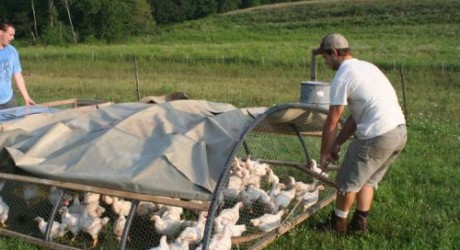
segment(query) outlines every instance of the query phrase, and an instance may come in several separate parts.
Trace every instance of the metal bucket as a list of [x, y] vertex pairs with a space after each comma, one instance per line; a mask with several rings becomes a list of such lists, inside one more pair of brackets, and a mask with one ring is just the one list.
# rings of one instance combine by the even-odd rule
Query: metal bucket
[[316, 104], [321, 107], [323, 107], [326, 109], [330, 108], [329, 107], [329, 100], [330, 84], [326, 82], [316, 81], [307, 81], [301, 83], [301, 96], [300, 101], [301, 103]]

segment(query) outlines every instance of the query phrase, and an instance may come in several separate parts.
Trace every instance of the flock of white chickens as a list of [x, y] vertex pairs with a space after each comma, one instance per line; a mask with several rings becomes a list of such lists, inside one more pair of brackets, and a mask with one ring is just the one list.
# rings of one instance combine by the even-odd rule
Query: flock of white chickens
[[[132, 206], [132, 202], [116, 197], [87, 192], [83, 196], [82, 201], [79, 193], [72, 193], [74, 194], [64, 193], [63, 189], [52, 186], [50, 187], [46, 196], [49, 203], [54, 207], [58, 204], [59, 208], [60, 221], [53, 221], [50, 231], [49, 237], [53, 239], [58, 239], [64, 237], [67, 233], [71, 234], [72, 243], [80, 232], [87, 233], [92, 239], [91, 247], [95, 247], [98, 243], [99, 235], [101, 231], [110, 220], [108, 216], [103, 216], [107, 209], [100, 203], [101, 201], [108, 205], [112, 211], [118, 218], [113, 225], [113, 231], [117, 239], [120, 240], [126, 221], [125, 217], [127, 216]], [[26, 184], [23, 189], [23, 198], [28, 207], [32, 207], [36, 204], [32, 202], [41, 196], [39, 185], [31, 184]], [[0, 227], [6, 227], [9, 211], [9, 207], [0, 196]], [[43, 218], [37, 215], [34, 220], [36, 221], [40, 232], [45, 235], [49, 223]], [[147, 202], [140, 202], [137, 213], [144, 213]], [[0, 191], [4, 186], [6, 181], [0, 181]]]
[[[318, 182], [306, 183], [296, 180], [291, 175], [281, 182], [279, 178], [267, 164], [252, 160], [248, 156], [244, 161], [235, 157], [232, 163], [228, 182], [219, 200], [219, 206], [223, 208], [213, 220], [213, 234], [208, 247], [212, 250], [231, 249], [232, 245], [231, 238], [241, 236], [249, 229], [253, 232], [269, 232], [280, 226], [286, 213], [293, 205], [302, 207], [306, 210], [318, 201], [319, 193], [325, 187]], [[91, 247], [97, 247], [100, 232], [111, 219], [104, 215], [108, 206], [117, 217], [113, 224], [113, 232], [117, 240], [121, 240], [127, 217], [132, 207], [132, 202], [121, 198], [93, 193], [85, 193], [81, 198], [79, 193], [70, 194], [64, 193], [62, 189], [51, 186], [47, 198], [54, 207], [64, 197], [59, 205], [59, 220], [53, 221], [49, 236], [53, 239], [58, 239], [70, 233], [72, 243], [81, 232], [90, 235], [92, 240]], [[159, 245], [150, 249], [170, 250], [175, 249], [201, 249], [201, 244], [204, 234], [207, 217], [207, 211], [197, 212], [197, 220], [185, 220], [183, 214], [183, 208], [140, 201], [135, 214], [151, 220], [156, 234], [161, 236]], [[0, 226], [4, 228], [9, 212], [9, 207], [0, 196]], [[37, 185], [27, 184], [23, 191], [25, 201], [28, 205], [31, 199], [38, 191]], [[42, 234], [46, 233], [48, 222], [41, 217], [34, 218]], [[316, 162], [312, 159], [311, 170], [321, 174], [321, 169], [317, 168]], [[0, 182], [1, 189], [5, 182]]]
[[[79, 194], [74, 194], [71, 199], [71, 202], [65, 199], [62, 205], [59, 209], [60, 221], [53, 221], [52, 227], [50, 231], [50, 237], [54, 239], [63, 237], [68, 231], [72, 236], [72, 243], [81, 231], [90, 235], [92, 239], [91, 247], [95, 247], [98, 243], [99, 234], [104, 227], [109, 222], [110, 218], [106, 216], [103, 216], [106, 211], [105, 207], [101, 206], [100, 201], [104, 201], [111, 206], [112, 210], [118, 217], [113, 226], [115, 236], [120, 240], [126, 220], [125, 218], [131, 209], [132, 203], [116, 197], [112, 197], [88, 192], [84, 196], [81, 202]], [[39, 230], [45, 235], [48, 223], [41, 217], [36, 217], [34, 221], [37, 221]], [[53, 203], [51, 198], [53, 194], [63, 190], [52, 187], [48, 196], [51, 203]]]
[[[280, 226], [284, 215], [288, 208], [295, 201], [306, 210], [318, 201], [320, 190], [324, 190], [324, 186], [315, 181], [311, 183], [304, 183], [289, 176], [286, 183], [280, 182], [280, 178], [273, 171], [268, 164], [254, 161], [247, 157], [244, 161], [234, 158], [231, 168], [227, 187], [223, 190], [220, 199], [220, 206], [226, 207], [213, 220], [213, 235], [208, 246], [209, 250], [228, 250], [232, 248], [231, 238], [240, 236], [248, 229], [246, 223], [260, 231], [269, 232]], [[206, 213], [202, 211], [197, 222], [187, 222], [181, 221], [177, 213], [175, 219], [170, 219], [166, 217], [154, 216], [156, 222], [163, 220], [162, 226], [165, 220], [172, 224], [170, 228], [180, 229], [180, 226], [174, 227], [175, 223], [190, 223], [187, 227], [181, 231], [180, 236], [174, 239], [174, 233], [166, 230], [156, 232], [163, 234], [158, 246], [151, 249], [165, 250], [180, 249], [185, 250], [193, 246], [200, 250], [204, 232], [206, 219]], [[324, 174], [321, 169], [316, 166], [316, 162], [312, 159], [311, 169], [319, 174]], [[242, 211], [247, 222], [240, 220]], [[267, 191], [262, 188], [268, 184], [271, 188]], [[169, 244], [168, 239], [173, 239]], [[250, 218], [251, 215], [257, 216]]]

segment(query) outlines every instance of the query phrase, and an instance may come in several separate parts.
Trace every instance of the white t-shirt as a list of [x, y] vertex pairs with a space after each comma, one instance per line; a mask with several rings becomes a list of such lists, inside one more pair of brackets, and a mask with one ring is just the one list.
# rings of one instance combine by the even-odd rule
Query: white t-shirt
[[352, 115], [357, 125], [357, 136], [361, 139], [369, 139], [383, 134], [395, 128], [397, 125], [405, 123], [404, 115], [398, 101], [396, 93], [388, 78], [373, 64], [353, 58], [342, 62], [331, 84], [330, 93], [330, 105], [348, 105]]

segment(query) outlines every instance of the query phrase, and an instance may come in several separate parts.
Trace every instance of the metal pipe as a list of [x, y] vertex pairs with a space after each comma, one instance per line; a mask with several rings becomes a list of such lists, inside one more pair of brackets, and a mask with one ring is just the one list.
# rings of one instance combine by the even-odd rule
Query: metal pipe
[[316, 79], [316, 55], [312, 53], [311, 58], [311, 81], [315, 81]]
[[310, 161], [311, 158], [310, 157], [307, 146], [303, 138], [300, 133], [299, 129], [298, 128], [295, 124], [289, 124], [289, 125], [295, 132], [300, 142], [304, 152], [306, 158], [306, 162]]
[[49, 242], [49, 241], [53, 240], [51, 238], [51, 234], [53, 223], [55, 222], [54, 219], [55, 218], [60, 206], [63, 199], [64, 194], [64, 190], [62, 189], [57, 189], [59, 193], [59, 197], [57, 202], [54, 206], [52, 210], [52, 212], [48, 219], [47, 227], [45, 233], [45, 241]]
[[126, 246], [127, 241], [129, 236], [129, 230], [136, 212], [138, 206], [140, 202], [138, 201], [140, 200], [133, 200], [132, 203], [131, 208], [128, 215], [126, 219], [126, 221], [122, 234], [120, 245], [120, 250], [124, 250]]

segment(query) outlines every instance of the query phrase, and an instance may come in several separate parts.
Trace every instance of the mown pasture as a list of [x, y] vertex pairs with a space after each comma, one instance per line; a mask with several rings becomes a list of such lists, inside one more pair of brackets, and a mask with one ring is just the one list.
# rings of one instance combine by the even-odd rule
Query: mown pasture
[[[322, 35], [333, 32], [341, 32], [348, 38], [356, 57], [373, 62], [383, 69], [392, 82], [407, 113], [409, 140], [404, 152], [388, 173], [377, 193], [371, 216], [371, 234], [365, 237], [353, 235], [341, 239], [331, 233], [316, 230], [316, 225], [324, 221], [331, 210], [331, 205], [302, 225], [276, 240], [268, 249], [428, 249], [456, 249], [460, 244], [460, 193], [457, 187], [460, 180], [458, 149], [460, 145], [460, 107], [457, 102], [460, 97], [460, 48], [457, 36], [460, 32], [459, 2], [453, 0], [389, 1], [359, 1], [305, 2], [293, 4], [283, 4], [214, 16], [207, 19], [159, 28], [156, 35], [140, 38], [127, 38], [126, 43], [108, 45], [92, 44], [64, 47], [25, 46], [21, 43], [16, 44], [21, 54], [23, 67], [30, 94], [38, 103], [75, 97], [81, 99], [99, 99], [117, 102], [137, 102], [135, 69], [137, 64], [141, 96], [158, 95], [176, 91], [185, 91], [191, 98], [230, 103], [238, 107], [271, 106], [276, 104], [300, 101], [300, 81], [310, 80], [310, 50], [318, 46]], [[15, 239], [0, 240], [0, 249], [36, 249]], [[333, 75], [318, 58], [318, 79], [329, 81]]]

